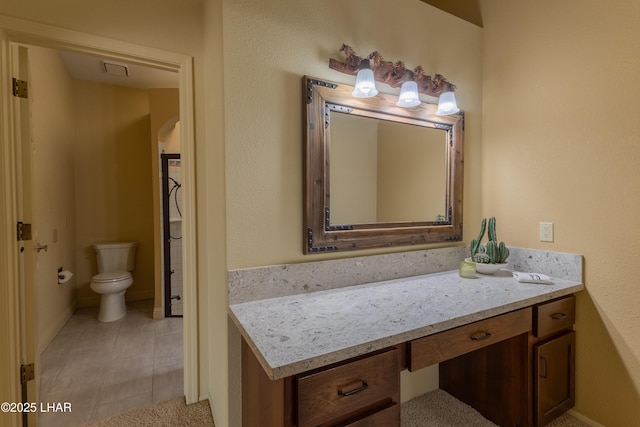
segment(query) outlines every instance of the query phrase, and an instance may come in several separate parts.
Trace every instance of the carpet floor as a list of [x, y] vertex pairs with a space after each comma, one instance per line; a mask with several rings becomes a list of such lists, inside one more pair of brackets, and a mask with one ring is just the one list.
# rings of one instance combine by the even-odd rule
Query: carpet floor
[[133, 427], [131, 426], [150, 427], [214, 427], [214, 422], [208, 400], [201, 401], [187, 406], [184, 398], [177, 398], [138, 409], [136, 409], [98, 421], [82, 425], [82, 427]]
[[[435, 390], [402, 404], [401, 411], [401, 427], [495, 427], [496, 425], [485, 418], [478, 412], [470, 406], [458, 400], [443, 390]], [[590, 427], [584, 423], [568, 414], [564, 414], [546, 426], [549, 427]]]
[[[497, 425], [484, 418], [473, 408], [456, 399], [443, 390], [435, 390], [404, 403], [401, 408], [401, 427], [493, 427]], [[190, 405], [186, 405], [184, 398], [177, 398], [110, 417], [103, 420], [82, 425], [82, 427], [130, 427], [134, 426], [149, 427], [215, 427], [209, 404], [206, 400]], [[564, 414], [546, 427], [590, 427], [584, 423], [568, 414]]]

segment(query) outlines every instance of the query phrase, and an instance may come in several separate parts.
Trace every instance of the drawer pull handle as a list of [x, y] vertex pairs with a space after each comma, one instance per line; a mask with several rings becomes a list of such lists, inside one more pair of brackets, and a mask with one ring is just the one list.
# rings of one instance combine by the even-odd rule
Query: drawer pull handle
[[558, 312], [558, 313], [551, 314], [550, 317], [554, 320], [560, 320], [566, 318], [568, 315], [565, 313]]
[[343, 391], [343, 389], [342, 388], [338, 389], [338, 395], [341, 396], [345, 397], [357, 394], [358, 393], [362, 392], [368, 388], [368, 384], [366, 380], [362, 380], [361, 382], [361, 386], [351, 390], [347, 391]]
[[482, 341], [491, 338], [491, 333], [487, 331], [484, 331], [471, 335], [471, 340], [476, 341]]

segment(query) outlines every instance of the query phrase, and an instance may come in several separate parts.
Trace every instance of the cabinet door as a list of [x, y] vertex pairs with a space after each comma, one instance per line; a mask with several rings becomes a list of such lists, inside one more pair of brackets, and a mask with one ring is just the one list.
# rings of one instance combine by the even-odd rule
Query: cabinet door
[[545, 425], [575, 405], [575, 332], [571, 331], [536, 345], [534, 352], [536, 362], [535, 367], [535, 405], [536, 425], [541, 426]]

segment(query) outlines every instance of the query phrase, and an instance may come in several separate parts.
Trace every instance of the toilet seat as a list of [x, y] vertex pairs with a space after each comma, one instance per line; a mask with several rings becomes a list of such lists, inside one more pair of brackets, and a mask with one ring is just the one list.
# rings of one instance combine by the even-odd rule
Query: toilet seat
[[91, 281], [95, 283], [112, 283], [117, 282], [128, 279], [132, 277], [130, 272], [126, 271], [117, 271], [119, 272], [100, 273], [92, 277]]

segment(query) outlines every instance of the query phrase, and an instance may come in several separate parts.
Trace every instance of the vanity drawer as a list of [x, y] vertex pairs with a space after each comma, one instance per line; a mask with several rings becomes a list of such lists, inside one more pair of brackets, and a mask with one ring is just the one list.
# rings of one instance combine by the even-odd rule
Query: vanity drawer
[[[378, 354], [323, 370], [297, 377], [298, 427], [317, 426], [335, 420], [357, 419], [359, 415], [392, 405], [398, 397], [399, 389], [399, 375], [397, 349], [393, 348]], [[354, 426], [379, 425], [377, 424], [359, 424], [355, 422]]]
[[534, 335], [539, 338], [544, 337], [563, 330], [568, 330], [572, 329], [575, 322], [575, 295], [565, 297], [542, 304], [534, 306]]
[[531, 307], [486, 319], [411, 341], [408, 348], [408, 356], [409, 370], [414, 371], [479, 349], [530, 331], [532, 326], [532, 312]]
[[355, 421], [350, 421], [345, 424], [339, 424], [340, 427], [381, 427], [400, 426], [400, 404], [394, 403], [370, 415], [365, 416]]

